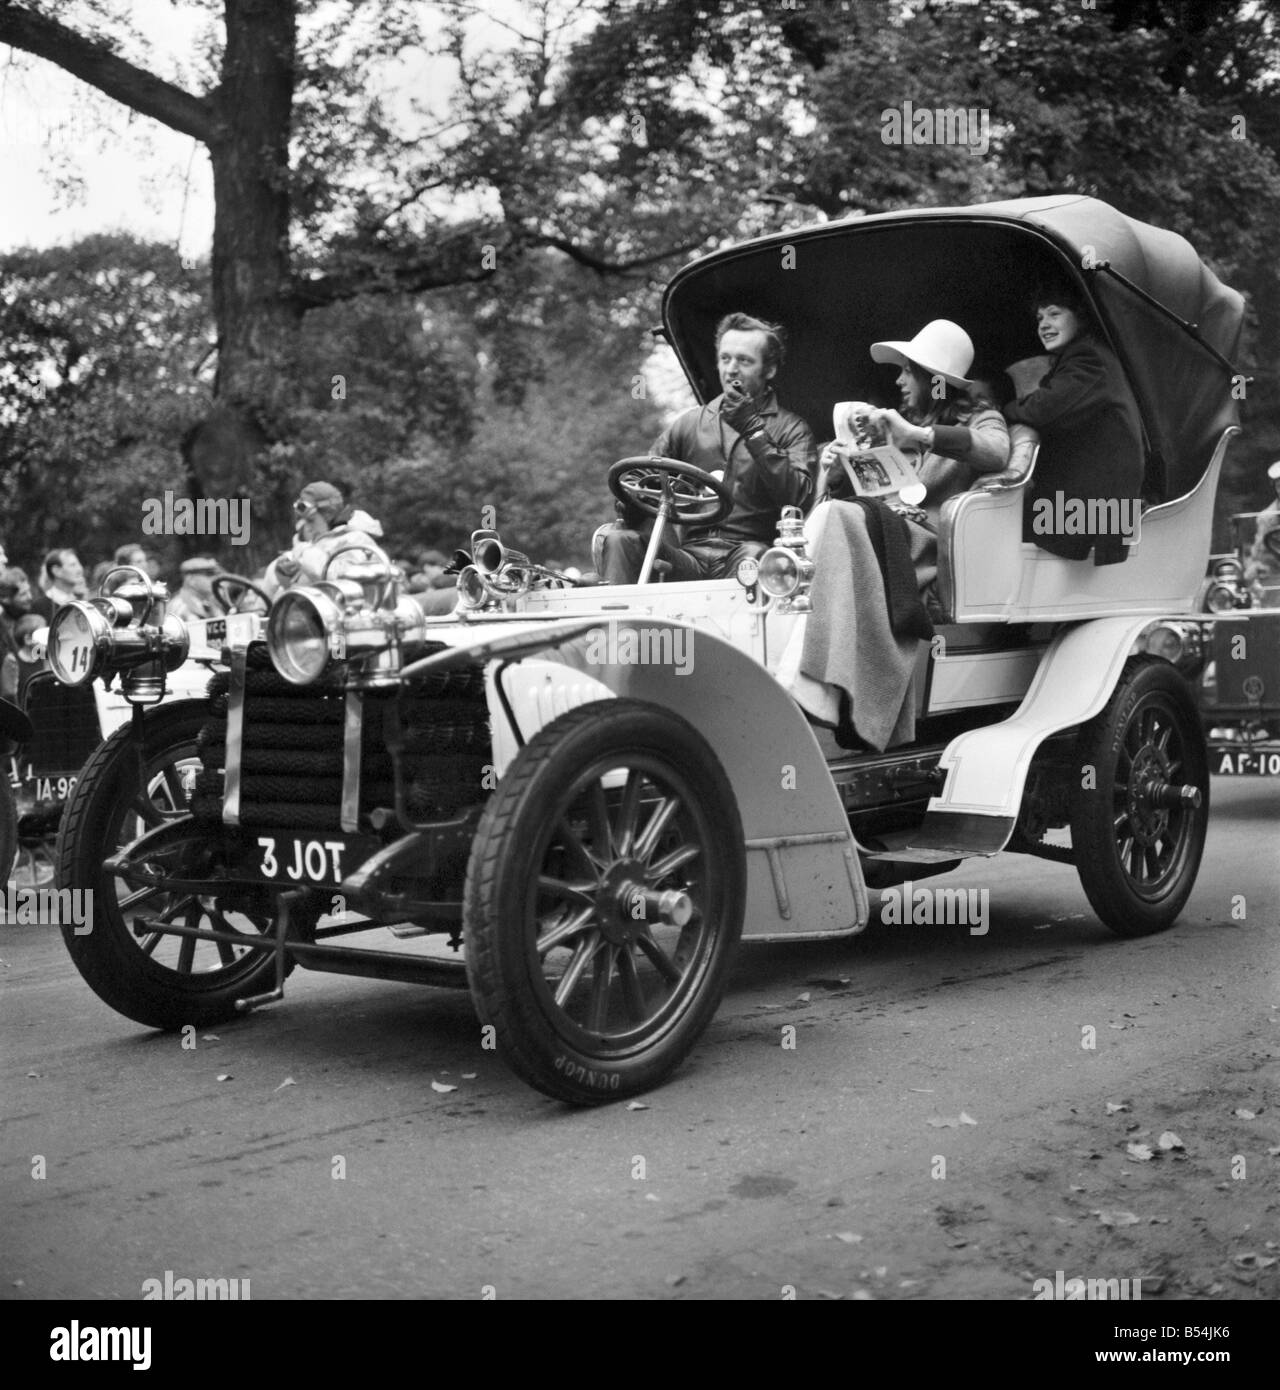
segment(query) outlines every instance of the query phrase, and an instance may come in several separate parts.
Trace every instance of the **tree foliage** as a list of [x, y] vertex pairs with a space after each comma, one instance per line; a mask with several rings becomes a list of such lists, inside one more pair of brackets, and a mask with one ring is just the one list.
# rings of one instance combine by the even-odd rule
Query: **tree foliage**
[[[155, 436], [171, 442], [201, 409], [235, 417], [245, 449], [187, 448], [192, 488], [248, 489], [272, 513], [300, 480], [327, 472], [354, 484], [411, 538], [453, 544], [470, 529], [477, 504], [524, 508], [530, 534], [580, 556], [587, 521], [609, 510], [598, 491], [602, 464], [647, 442], [657, 412], [629, 390], [644, 361], [659, 281], [692, 251], [792, 223], [905, 207], [1078, 190], [1186, 235], [1222, 276], [1250, 296], [1248, 441], [1222, 484], [1227, 507], [1264, 500], [1259, 465], [1280, 441], [1280, 294], [1270, 241], [1280, 218], [1280, 0], [1112, 0], [787, 4], [726, 0], [542, 0], [523, 6], [401, 0], [184, 0], [206, 18], [199, 43], [178, 65], [153, 52], [125, 0], [0, 1], [0, 42], [59, 65], [119, 103], [200, 140], [213, 164], [218, 211], [207, 281], [217, 349], [202, 380], [183, 379]], [[987, 146], [885, 144], [884, 114], [910, 100], [918, 107], [963, 107], [988, 113]], [[39, 347], [22, 346], [19, 315], [6, 309], [28, 438], [41, 411], [60, 414], [75, 392], [45, 393]], [[14, 455], [13, 415], [4, 463], [10, 497], [32, 499], [28, 480], [53, 457], [57, 423], [28, 458]]]

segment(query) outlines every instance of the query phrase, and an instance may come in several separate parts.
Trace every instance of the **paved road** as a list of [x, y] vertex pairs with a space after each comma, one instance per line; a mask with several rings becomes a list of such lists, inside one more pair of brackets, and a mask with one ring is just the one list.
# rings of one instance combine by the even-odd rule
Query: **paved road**
[[[1124, 943], [1096, 923], [1070, 869], [1010, 855], [938, 882], [991, 889], [991, 931], [979, 938], [960, 927], [879, 927], [854, 941], [744, 950], [723, 1009], [689, 1063], [641, 1109], [570, 1110], [523, 1087], [485, 1050], [466, 995], [298, 971], [283, 1003], [202, 1036], [194, 1052], [113, 1015], [87, 991], [49, 928], [0, 926], [4, 1100], [0, 1285], [6, 1298], [138, 1298], [151, 1277], [250, 1279], [252, 1299], [323, 1297], [780, 1298], [1031, 1297], [1036, 1277], [1144, 1277], [1145, 1296], [1276, 1297], [1280, 1248], [1280, 1087], [1276, 1082], [1280, 893], [1274, 782], [1215, 779], [1211, 837], [1201, 880], [1181, 923], [1163, 937]], [[1184, 1147], [1158, 1149], [1169, 1131]], [[1130, 1157], [1134, 1141], [1158, 1156]]]

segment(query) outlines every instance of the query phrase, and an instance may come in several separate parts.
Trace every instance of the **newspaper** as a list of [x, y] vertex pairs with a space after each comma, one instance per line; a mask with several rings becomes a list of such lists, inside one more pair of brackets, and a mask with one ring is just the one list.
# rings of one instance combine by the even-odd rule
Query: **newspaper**
[[873, 423], [870, 417], [875, 408], [863, 402], [841, 402], [833, 408], [833, 421], [836, 443], [843, 446], [842, 462], [857, 496], [876, 497], [902, 493], [904, 489], [914, 489], [904, 500], [914, 502], [926, 492], [915, 469], [913, 457], [891, 444], [884, 427]]

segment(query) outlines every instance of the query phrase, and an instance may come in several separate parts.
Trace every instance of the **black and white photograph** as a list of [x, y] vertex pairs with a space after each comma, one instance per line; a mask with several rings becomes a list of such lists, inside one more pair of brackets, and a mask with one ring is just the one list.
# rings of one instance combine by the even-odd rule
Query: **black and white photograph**
[[[319, 1366], [326, 1304], [350, 1304], [351, 1345], [407, 1302], [893, 1303], [859, 1333], [885, 1354], [946, 1305], [922, 1364], [943, 1370], [968, 1329], [1056, 1366], [1266, 1364], [1263, 1312], [1280, 1283], [1280, 0], [0, 0], [0, 1067], [0, 1287], [30, 1366], [82, 1360], [171, 1375], [245, 1356], [219, 1303], [256, 1304]], [[909, 460], [909, 489], [839, 433], [847, 403], [887, 457]]]

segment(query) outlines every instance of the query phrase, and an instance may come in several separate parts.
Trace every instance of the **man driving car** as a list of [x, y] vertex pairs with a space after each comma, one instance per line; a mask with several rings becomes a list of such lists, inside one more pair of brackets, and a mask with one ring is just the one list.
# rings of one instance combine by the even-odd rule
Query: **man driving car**
[[[783, 361], [784, 347], [781, 327], [739, 312], [722, 317], [716, 329], [717, 369], [723, 393], [706, 405], [685, 410], [656, 440], [650, 453], [683, 461], [722, 477], [734, 500], [730, 513], [715, 525], [689, 527], [681, 545], [663, 542], [656, 558], [669, 564], [672, 581], [731, 577], [742, 559], [761, 555], [773, 542], [783, 506], [806, 507], [812, 497], [817, 447], [807, 423], [779, 405], [771, 385]], [[606, 584], [629, 584], [638, 581], [647, 541], [625, 511], [621, 520], [596, 534], [596, 566]]]

